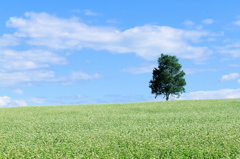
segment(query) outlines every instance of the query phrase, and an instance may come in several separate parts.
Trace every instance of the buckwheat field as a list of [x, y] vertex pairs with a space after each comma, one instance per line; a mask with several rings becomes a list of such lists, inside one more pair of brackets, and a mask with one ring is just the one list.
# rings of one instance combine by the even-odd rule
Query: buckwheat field
[[157, 102], [118, 104], [80, 105], [51, 106], [35, 107], [22, 107], [0, 108], [0, 158], [179, 158], [240, 158], [240, 99], [223, 99], [221, 100], [199, 100], [179, 101]]

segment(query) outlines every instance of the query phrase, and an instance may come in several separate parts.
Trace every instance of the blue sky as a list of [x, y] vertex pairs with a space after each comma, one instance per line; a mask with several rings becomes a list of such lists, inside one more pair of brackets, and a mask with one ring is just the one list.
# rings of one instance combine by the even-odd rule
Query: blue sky
[[185, 100], [200, 99], [240, 98], [240, 17], [239, 2], [235, 0], [223, 1], [211, 0], [194, 1], [188, 0], [180, 1], [176, 0], [162, 1], [158, 0], [126, 1], [94, 0], [82, 1], [70, 0], [66, 1], [48, 0], [37, 1], [27, 0], [10, 0], [1, 2], [0, 9], [0, 107], [75, 104], [116, 103], [153, 101], [158, 100], [165, 100], [161, 97], [155, 99], [149, 87], [149, 82], [152, 77], [152, 69], [157, 66], [157, 59], [162, 53], [177, 56], [186, 74], [186, 93], [182, 94], [180, 98]]

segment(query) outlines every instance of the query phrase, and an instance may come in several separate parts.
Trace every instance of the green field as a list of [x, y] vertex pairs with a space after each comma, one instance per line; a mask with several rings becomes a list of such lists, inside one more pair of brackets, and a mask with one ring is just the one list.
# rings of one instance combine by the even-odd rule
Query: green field
[[226, 99], [222, 100], [200, 100], [178, 101], [159, 102], [116, 104], [86, 105], [78, 105], [31, 107], [0, 108], [0, 158], [179, 158], [240, 158], [240, 99]]

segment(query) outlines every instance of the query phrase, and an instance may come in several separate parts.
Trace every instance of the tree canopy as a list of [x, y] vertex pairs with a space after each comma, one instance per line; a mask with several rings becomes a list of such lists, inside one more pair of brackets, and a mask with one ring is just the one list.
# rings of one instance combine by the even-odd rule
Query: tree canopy
[[174, 95], [178, 97], [179, 97], [181, 92], [182, 93], [186, 91], [184, 87], [186, 84], [184, 77], [185, 74], [183, 70], [181, 70], [182, 66], [178, 63], [178, 59], [174, 56], [167, 55], [161, 54], [161, 57], [158, 58], [158, 68], [154, 68], [153, 71], [153, 76], [149, 83], [149, 86], [153, 92], [151, 93], [156, 95], [155, 98], [159, 95], [164, 95], [164, 99], [165, 97], [167, 102], [168, 101], [170, 95]]

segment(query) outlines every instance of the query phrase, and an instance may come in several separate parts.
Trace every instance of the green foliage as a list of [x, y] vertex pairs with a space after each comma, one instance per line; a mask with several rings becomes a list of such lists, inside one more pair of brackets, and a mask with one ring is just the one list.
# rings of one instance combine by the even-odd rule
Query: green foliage
[[162, 57], [158, 58], [158, 68], [154, 68], [153, 73], [153, 77], [151, 81], [150, 79], [150, 83], [149, 87], [151, 88], [152, 92], [152, 94], [156, 94], [155, 99], [158, 95], [162, 95], [163, 94], [166, 99], [167, 100], [168, 100], [170, 95], [175, 95], [178, 97], [181, 95], [179, 94], [185, 92], [185, 88], [183, 86], [187, 85], [186, 84], [185, 80], [183, 77], [185, 74], [181, 69], [182, 66], [178, 63], [178, 58], [177, 60], [176, 56], [172, 56], [161, 54], [161, 56]]
[[181, 158], [240, 158], [240, 105], [239, 107], [240, 99], [231, 99], [227, 100], [207, 100], [185, 101], [156, 102], [121, 104], [87, 105], [53, 106], [49, 107], [30, 107], [0, 108], [0, 114], [1, 119], [0, 126], [0, 158], [62, 158]]

